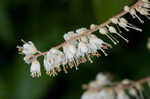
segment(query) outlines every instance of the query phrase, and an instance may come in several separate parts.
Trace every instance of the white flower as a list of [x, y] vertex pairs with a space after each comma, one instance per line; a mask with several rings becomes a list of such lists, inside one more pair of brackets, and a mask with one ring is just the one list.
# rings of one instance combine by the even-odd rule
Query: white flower
[[22, 53], [26, 55], [29, 55], [37, 53], [37, 50], [34, 44], [30, 41], [28, 42], [27, 42], [23, 45], [22, 49]]
[[141, 0], [146, 3], [150, 3], [149, 0]]
[[130, 99], [128, 95], [122, 90], [118, 89], [117, 92], [117, 99]]
[[105, 27], [101, 28], [99, 28], [99, 33], [106, 36], [116, 45], [118, 43], [120, 42], [116, 39], [110, 34], [109, 33], [108, 29]]
[[69, 32], [65, 34], [64, 33], [64, 38], [66, 41], [70, 39], [72, 39], [70, 38], [75, 36], [75, 33], [72, 31], [71, 31]]
[[128, 40], [118, 33], [116, 29], [115, 28], [115, 27], [107, 25], [109, 32], [117, 35], [128, 43]]
[[142, 32], [142, 29], [140, 29], [129, 23], [128, 22], [125, 18], [112, 18], [111, 21], [113, 24], [118, 24], [119, 26], [123, 28], [127, 31], [129, 31], [128, 27], [129, 28], [134, 29], [138, 31]]
[[130, 9], [130, 7], [128, 6], [124, 6], [124, 11], [131, 13], [130, 14], [133, 18], [137, 18], [143, 25], [144, 21], [137, 15], [135, 8]]
[[96, 98], [98, 94], [98, 92], [94, 91], [96, 92], [92, 91], [88, 91], [84, 93], [81, 97], [81, 99], [99, 99], [101, 98]]
[[88, 85], [89, 88], [91, 89], [95, 89], [103, 87], [104, 86], [100, 86], [97, 81], [98, 80], [94, 81], [91, 81]]
[[76, 54], [76, 47], [70, 44], [68, 44], [64, 46], [63, 49], [65, 56], [68, 62], [74, 61], [73, 60]]
[[103, 89], [105, 90], [101, 90], [100, 92], [92, 90], [90, 91], [85, 92], [82, 96], [81, 99], [115, 99], [115, 95], [113, 91], [110, 89]]
[[102, 87], [106, 85], [110, 85], [111, 83], [111, 82], [107, 76], [102, 73], [99, 73], [98, 75], [97, 73], [96, 80], [100, 87], [101, 86]]
[[34, 77], [40, 77], [41, 75], [40, 69], [40, 65], [39, 61], [35, 60], [33, 62], [32, 60], [31, 69], [30, 67], [31, 76]]
[[91, 81], [88, 85], [88, 88], [91, 89], [98, 89], [103, 88], [108, 85], [111, 85], [111, 82], [107, 76], [102, 73], [100, 73], [96, 76], [96, 80], [95, 81]]
[[[74, 56], [75, 58], [76, 51], [76, 47], [77, 41], [76, 40], [72, 42], [70, 42], [64, 46], [63, 45], [63, 50], [66, 58], [68, 62], [74, 61], [73, 60]], [[73, 37], [74, 37], [77, 35], [73, 32], [68, 32], [68, 33], [64, 35], [64, 38], [66, 41], [72, 38]]]
[[142, 29], [140, 29], [133, 25], [129, 23], [128, 22], [125, 18], [120, 18], [119, 21], [121, 22], [118, 23], [120, 27], [124, 28], [126, 31], [130, 31], [126, 28], [136, 29], [135, 30], [142, 32]]
[[140, 99], [140, 96], [139, 98], [138, 93], [135, 88], [131, 88], [128, 90], [130, 95], [134, 97], [136, 97], [136, 99]]
[[52, 48], [45, 56], [44, 61], [44, 66], [46, 70], [46, 73], [51, 76], [53, 76], [57, 75], [56, 71], [60, 72], [61, 68], [60, 69], [60, 65], [64, 65], [63, 66], [66, 64], [66, 60], [63, 53], [60, 51], [56, 49]]
[[96, 29], [98, 26], [99, 25], [91, 24], [90, 27], [90, 29]]
[[84, 28], [80, 28], [76, 30], [76, 33], [81, 34], [86, 33], [84, 32], [88, 32], [88, 29], [83, 27]]
[[95, 99], [115, 99], [115, 92], [114, 94], [113, 90], [109, 89], [104, 89], [102, 90], [98, 93], [98, 94]]
[[[89, 45], [92, 52], [96, 52], [97, 50], [101, 50], [105, 55], [106, 57], [107, 55], [107, 53], [103, 50], [104, 46], [109, 48], [110, 47], [111, 49], [111, 46], [103, 41], [104, 40], [99, 39], [99, 38], [92, 34], [90, 34], [89, 36], [88, 34], [89, 41]], [[106, 49], [107, 49], [107, 48], [106, 47]]]
[[[72, 31], [71, 31], [69, 32], [65, 34], [64, 33], [64, 37], [65, 41], [67, 41], [76, 36], [78, 35]], [[78, 42], [76, 41], [78, 40], [74, 40], [70, 43], [75, 46]]]
[[119, 22], [118, 18], [111, 18], [110, 21], [114, 24], [118, 24]]
[[30, 64], [34, 59], [35, 61], [35, 58], [34, 53], [35, 55], [38, 51], [39, 54], [39, 52], [36, 48], [34, 44], [30, 41], [26, 42], [23, 40], [21, 41], [24, 43], [23, 46], [17, 46], [18, 50], [20, 53], [25, 55], [24, 60], [27, 64]]
[[[89, 41], [87, 36], [82, 36], [79, 40], [79, 42], [77, 52], [76, 54], [80, 61], [80, 56], [81, 58], [82, 63], [85, 63], [86, 62], [86, 58], [84, 57], [87, 57], [90, 62], [93, 63], [92, 59], [90, 57], [90, 53], [92, 52], [90, 46]], [[76, 32], [77, 35], [80, 35], [87, 32], [88, 31], [90, 31], [86, 28], [79, 28], [81, 29], [77, 29]]]
[[148, 8], [149, 10], [150, 6], [150, 3], [141, 3], [141, 5], [140, 6], [144, 8]]
[[150, 21], [150, 16], [149, 9], [140, 7], [137, 7], [136, 9], [140, 14], [146, 16]]
[[[79, 63], [79, 61], [76, 56], [77, 48], [76, 49], [78, 42], [77, 40], [72, 40], [74, 41], [69, 42], [64, 46], [63, 47], [63, 51], [68, 64], [70, 67], [71, 68], [75, 65], [76, 67]], [[66, 41], [74, 37], [78, 36], [79, 35], [73, 32], [69, 32], [65, 34], [64, 37], [64, 38]]]
[[84, 57], [86, 53], [87, 54], [89, 52], [89, 48], [88, 48], [87, 44], [86, 44], [83, 42], [79, 42], [78, 47], [77, 53], [77, 57], [81, 57], [80, 56]]
[[32, 55], [25, 55], [24, 59], [25, 63], [29, 64], [34, 60], [34, 56]]

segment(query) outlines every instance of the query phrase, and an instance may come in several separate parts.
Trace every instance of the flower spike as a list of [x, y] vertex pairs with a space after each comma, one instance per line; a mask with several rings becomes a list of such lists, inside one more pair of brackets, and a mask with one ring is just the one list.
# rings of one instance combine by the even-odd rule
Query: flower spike
[[[149, 20], [150, 18], [150, 12], [149, 14], [150, 8], [150, 4], [149, 0], [138, 0], [135, 4], [130, 7], [129, 6], [125, 6], [123, 11], [115, 16], [114, 16], [105, 22], [99, 25], [91, 24], [89, 29], [85, 28], [80, 28], [74, 31], [72, 31], [65, 33], [63, 37], [64, 37], [65, 42], [64, 42], [57, 46], [50, 48], [50, 50], [43, 52], [41, 52], [37, 49], [32, 41], [24, 42], [26, 41], [22, 40], [23, 44], [23, 46], [17, 46], [19, 53], [23, 54], [25, 63], [30, 64], [31, 64], [30, 72], [32, 77], [40, 77], [41, 75], [40, 68], [40, 64], [38, 60], [37, 60], [39, 56], [44, 56], [44, 67], [47, 75], [52, 76], [56, 76], [59, 72], [63, 71], [68, 74], [68, 68], [74, 68], [78, 69], [79, 64], [87, 62], [93, 63], [92, 57], [95, 56], [99, 57], [100, 56], [99, 51], [101, 51], [105, 56], [109, 55], [106, 52], [107, 49], [112, 48], [112, 46], [94, 34], [97, 31], [99, 31], [99, 34], [104, 35], [115, 45], [119, 43], [119, 40], [118, 40], [112, 35], [115, 34], [121, 38], [126, 42], [129, 42], [126, 38], [121, 35], [122, 31], [121, 32], [120, 27], [126, 30], [126, 31], [130, 31], [130, 29], [133, 29], [142, 32], [142, 29], [139, 28], [131, 24], [124, 18], [123, 18], [125, 14], [130, 13], [130, 14], [133, 18], [137, 18], [141, 23], [145, 23], [144, 22], [137, 14], [137, 12], [142, 15], [146, 16]], [[117, 95], [122, 94], [124, 93], [120, 93]], [[114, 28], [113, 24], [114, 25], [116, 26]]]

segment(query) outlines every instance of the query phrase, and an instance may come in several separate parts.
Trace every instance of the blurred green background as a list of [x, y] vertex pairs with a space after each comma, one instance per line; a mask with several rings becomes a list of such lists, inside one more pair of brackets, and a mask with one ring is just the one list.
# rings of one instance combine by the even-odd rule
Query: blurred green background
[[[128, 13], [125, 17], [130, 22], [143, 29], [142, 33], [132, 30], [129, 32], [123, 31], [123, 35], [131, 41], [127, 45], [121, 38], [115, 37], [121, 41], [117, 46], [113, 46], [112, 50], [108, 51], [109, 56], [105, 57], [93, 58], [94, 62], [93, 64], [87, 63], [80, 65], [79, 70], [76, 71], [75, 69], [69, 70], [69, 74], [65, 74], [62, 72], [56, 77], [49, 77], [46, 75], [42, 64], [42, 78], [34, 78], [34, 79], [30, 77], [30, 66], [26, 64], [23, 60], [23, 56], [18, 55], [17, 51], [16, 46], [21, 44], [20, 39], [24, 39], [26, 41], [32, 40], [40, 51], [44, 51], [63, 42], [63, 34], [68, 31], [83, 27], [89, 27], [90, 24], [100, 24], [121, 11], [124, 5], [128, 4], [129, 5], [134, 4], [137, 0], [0, 0], [0, 43], [1, 47], [0, 62], [0, 99], [60, 99], [79, 99], [83, 92], [81, 85], [87, 83], [91, 80], [95, 79], [96, 74], [99, 72], [109, 72], [113, 74], [116, 79], [120, 80], [126, 78], [137, 80], [147, 76], [150, 74], [150, 51], [146, 47], [147, 39], [150, 35], [150, 22], [143, 16], [140, 17], [146, 22], [142, 26], [137, 20], [133, 20]], [[103, 37], [105, 41], [107, 41], [111, 43], [108, 39]]]

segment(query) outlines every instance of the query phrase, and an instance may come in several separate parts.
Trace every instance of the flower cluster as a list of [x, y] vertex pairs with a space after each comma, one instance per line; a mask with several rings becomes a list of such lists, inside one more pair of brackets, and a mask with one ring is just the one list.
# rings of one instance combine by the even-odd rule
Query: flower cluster
[[139, 14], [146, 16], [149, 20], [150, 18], [150, 13], [149, 15], [150, 8], [150, 4], [149, 0], [141, 0], [143, 1], [139, 4], [140, 5], [135, 8], [131, 8], [127, 6], [124, 7], [124, 11], [129, 12], [127, 13], [131, 13], [129, 14], [133, 17], [131, 18], [137, 18], [143, 25], [144, 21], [137, 15], [137, 11]]
[[130, 6], [125, 6], [123, 12], [107, 21], [103, 24], [99, 25], [91, 24], [90, 29], [84, 28], [77, 29], [76, 31], [71, 31], [65, 34], [64, 35], [65, 44], [64, 42], [56, 47], [50, 49], [49, 51], [41, 53], [41, 52], [37, 50], [33, 43], [31, 41], [27, 42], [24, 42], [24, 43], [23, 47], [19, 46], [18, 47], [19, 51], [25, 55], [24, 59], [27, 64], [31, 64], [31, 70], [32, 77], [37, 77], [41, 76], [40, 68], [40, 64], [37, 59], [40, 56], [44, 56], [44, 67], [46, 71], [46, 74], [52, 76], [56, 76], [58, 72], [62, 71], [63, 70], [66, 74], [68, 68], [73, 68], [74, 66], [77, 70], [78, 69], [78, 65], [82, 63], [89, 62], [93, 63], [93, 62], [91, 57], [96, 56], [100, 56], [100, 53], [97, 51], [101, 51], [105, 56], [107, 56], [106, 49], [112, 48], [112, 46], [104, 41], [100, 38], [93, 34], [95, 31], [99, 31], [99, 35], [103, 35], [110, 39], [114, 45], [115, 45], [120, 42], [112, 35], [116, 35], [123, 39], [125, 42], [129, 42], [126, 38], [122, 36], [122, 32], [120, 28], [127, 30], [125, 31], [129, 31], [129, 29], [133, 29], [142, 32], [142, 29], [139, 28], [131, 24], [122, 16], [129, 12], [133, 18], [137, 18], [141, 23], [145, 23], [144, 22], [137, 14], [137, 12], [145, 16], [149, 19], [150, 19], [149, 15], [150, 2], [147, 0], [139, 0], [134, 6], [128, 7]]
[[147, 79], [144, 81], [143, 82], [139, 81], [136, 82], [126, 79], [120, 82], [114, 83], [109, 80], [108, 76], [104, 75], [103, 73], [99, 73], [96, 78], [96, 80], [92, 81], [88, 84], [83, 86], [83, 88], [86, 88], [87, 90], [88, 91], [84, 92], [81, 98], [82, 99], [130, 99], [131, 97], [135, 97], [137, 99], [144, 99], [144, 93], [143, 95], [144, 89], [144, 88], [142, 84], [142, 83], [147, 82], [147, 83], [150, 88], [149, 81], [150, 83], [150, 79]]
[[23, 41], [23, 40], [21, 41], [25, 43], [24, 44], [23, 46], [17, 46], [17, 47], [19, 51], [20, 52], [22, 52], [19, 54], [24, 54], [25, 55], [24, 60], [27, 64], [31, 64], [31, 69], [30, 67], [31, 76], [33, 77], [37, 77], [35, 76], [40, 77], [41, 75], [40, 68], [40, 64], [36, 57], [35, 58], [35, 54], [40, 53], [35, 46], [31, 41], [27, 42]]

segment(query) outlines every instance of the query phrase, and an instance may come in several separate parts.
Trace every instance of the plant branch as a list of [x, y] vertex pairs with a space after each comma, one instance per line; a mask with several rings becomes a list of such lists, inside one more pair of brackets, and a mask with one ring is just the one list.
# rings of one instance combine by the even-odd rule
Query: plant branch
[[[99, 25], [94, 29], [91, 29], [86, 32], [84, 32], [84, 33], [77, 36], [73, 37], [67, 41], [66, 41], [55, 47], [53, 48], [59, 49], [66, 45], [67, 43], [73, 41], [71, 40], [76, 40], [82, 38], [80, 37], [85, 36], [94, 32], [98, 30], [98, 29], [103, 27], [111, 23], [110, 19], [107, 20], [107, 21]], [[115, 16], [112, 17], [114, 18], [119, 18], [123, 16], [129, 12], [122, 11], [122, 12], [118, 14]], [[143, 0], [138, 0], [135, 4], [130, 7], [131, 8], [136, 8], [142, 1]], [[34, 56], [38, 57], [46, 54], [47, 54], [48, 51], [40, 53]]]

